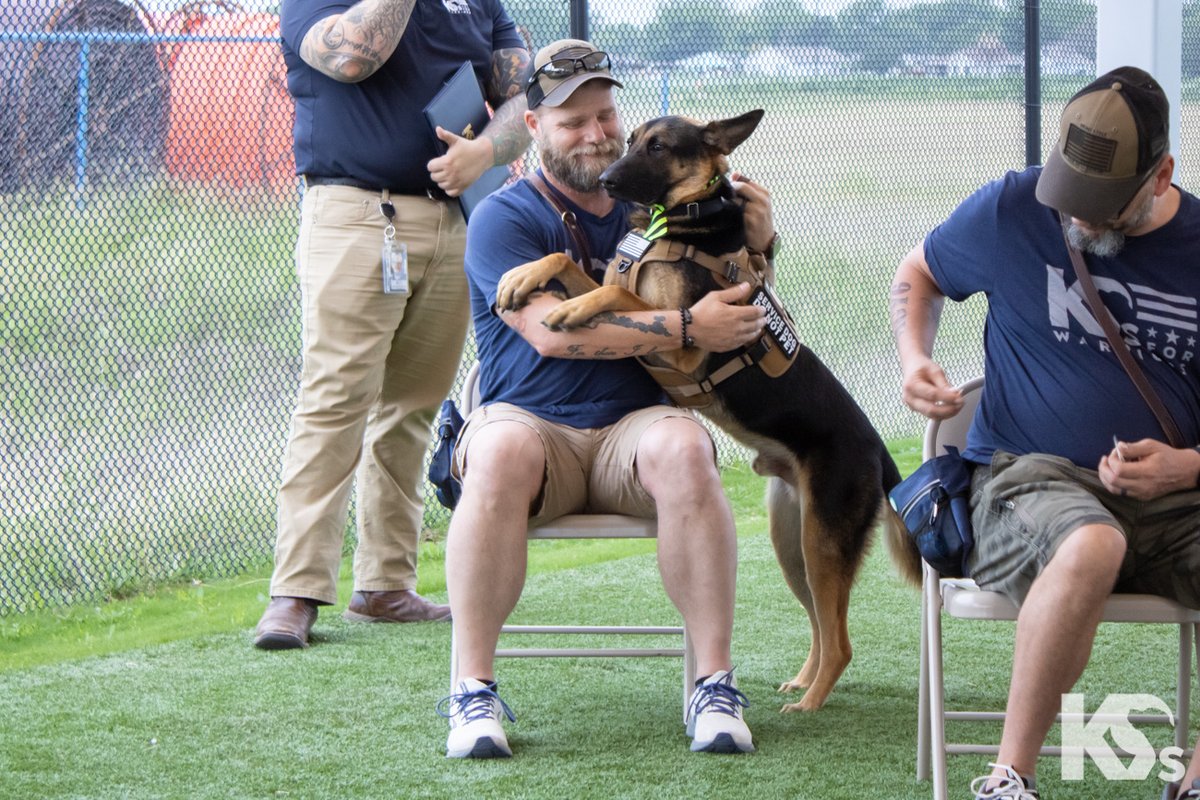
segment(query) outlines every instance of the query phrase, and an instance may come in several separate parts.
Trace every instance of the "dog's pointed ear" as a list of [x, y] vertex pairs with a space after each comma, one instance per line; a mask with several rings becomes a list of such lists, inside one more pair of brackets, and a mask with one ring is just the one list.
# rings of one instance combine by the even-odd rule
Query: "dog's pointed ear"
[[703, 137], [706, 144], [715, 148], [723, 154], [727, 155], [748, 138], [762, 120], [765, 112], [761, 109], [756, 109], [734, 118], [723, 120], [712, 121], [705, 127]]

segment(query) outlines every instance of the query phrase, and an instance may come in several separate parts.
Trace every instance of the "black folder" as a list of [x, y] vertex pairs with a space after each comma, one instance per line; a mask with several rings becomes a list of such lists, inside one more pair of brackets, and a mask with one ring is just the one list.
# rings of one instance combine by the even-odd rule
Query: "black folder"
[[[424, 114], [436, 143], [439, 153], [445, 154], [449, 147], [436, 136], [436, 128], [440, 127], [465, 138], [475, 138], [481, 133], [490, 120], [479, 85], [470, 62], [466, 61], [453, 75], [424, 109]], [[488, 195], [505, 184], [510, 176], [509, 165], [497, 165], [486, 170], [477, 181], [465, 190], [458, 198], [464, 217], [468, 219], [476, 206]]]

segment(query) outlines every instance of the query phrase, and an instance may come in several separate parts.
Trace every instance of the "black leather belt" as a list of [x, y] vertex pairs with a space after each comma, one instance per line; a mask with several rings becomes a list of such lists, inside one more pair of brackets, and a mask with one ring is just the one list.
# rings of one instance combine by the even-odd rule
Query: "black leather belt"
[[[304, 179], [307, 186], [346, 186], [381, 194], [385, 189], [353, 178], [312, 176], [305, 175]], [[440, 187], [433, 186], [412, 190], [398, 190], [388, 189], [389, 195], [402, 196], [422, 196], [438, 201], [447, 201], [451, 199]]]

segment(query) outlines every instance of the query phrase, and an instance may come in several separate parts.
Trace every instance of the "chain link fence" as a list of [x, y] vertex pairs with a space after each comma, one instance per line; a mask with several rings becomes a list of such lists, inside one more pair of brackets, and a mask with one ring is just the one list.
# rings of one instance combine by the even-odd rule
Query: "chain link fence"
[[[160, 581], [228, 575], [269, 561], [274, 538], [274, 493], [300, 366], [299, 294], [291, 260], [300, 204], [290, 149], [291, 114], [273, 5], [162, 0], [0, 0], [0, 615], [118, 596]], [[712, 119], [764, 107], [764, 124], [733, 156], [734, 167], [770, 187], [784, 245], [779, 262], [780, 287], [805, 339], [844, 381], [886, 438], [917, 436], [922, 423], [898, 403], [899, 375], [885, 312], [888, 281], [898, 259], [977, 185], [1024, 163], [1023, 1], [972, 0], [912, 3], [822, 0], [593, 0], [588, 16], [592, 41], [613, 54], [627, 126], [667, 112]], [[1043, 153], [1055, 137], [1056, 117], [1067, 97], [1095, 72], [1095, 6], [1080, 0], [1042, 2]], [[979, 371], [980, 303], [948, 309], [937, 355], [956, 381]], [[569, 34], [568, 0], [506, 0], [533, 49]], [[1184, 168], [1195, 137], [1200, 3], [1185, 4]], [[448, 516], [429, 493], [425, 523], [441, 529]], [[740, 447], [721, 439], [722, 460], [743, 458]]]

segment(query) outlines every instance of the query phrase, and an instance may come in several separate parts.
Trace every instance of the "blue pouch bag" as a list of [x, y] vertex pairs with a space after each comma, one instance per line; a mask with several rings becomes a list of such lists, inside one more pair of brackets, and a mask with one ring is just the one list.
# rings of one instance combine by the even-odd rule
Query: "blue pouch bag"
[[956, 447], [946, 446], [947, 454], [928, 460], [888, 493], [890, 502], [901, 518], [924, 560], [945, 577], [965, 577], [969, 575], [968, 558], [974, 546], [969, 507], [970, 483], [970, 468]]
[[464, 425], [464, 421], [453, 400], [449, 398], [442, 403], [436, 423], [437, 439], [434, 452], [428, 470], [428, 478], [435, 488], [437, 498], [441, 505], [451, 510], [455, 508], [461, 496], [462, 488], [461, 484], [452, 474], [453, 453], [459, 435]]

